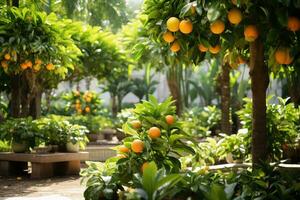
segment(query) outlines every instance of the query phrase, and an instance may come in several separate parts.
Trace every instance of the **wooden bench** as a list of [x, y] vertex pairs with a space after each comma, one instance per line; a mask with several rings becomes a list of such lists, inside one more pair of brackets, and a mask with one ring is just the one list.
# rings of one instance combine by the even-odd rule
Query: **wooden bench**
[[21, 175], [24, 171], [28, 170], [28, 162], [32, 163], [31, 164], [31, 178], [46, 178], [51, 177], [57, 175], [78, 175], [80, 171], [80, 161], [88, 160], [89, 156], [89, 152], [67, 153], [56, 153], [46, 154], [24, 153], [19, 153], [5, 152], [0, 154], [0, 176]]

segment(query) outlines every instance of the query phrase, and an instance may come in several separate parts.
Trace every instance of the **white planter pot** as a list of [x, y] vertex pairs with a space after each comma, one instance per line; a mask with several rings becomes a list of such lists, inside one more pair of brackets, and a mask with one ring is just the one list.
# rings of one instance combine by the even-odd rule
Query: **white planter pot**
[[66, 148], [67, 152], [79, 152], [80, 146], [79, 148], [79, 143], [76, 143], [74, 144], [70, 142], [69, 141], [66, 145]]

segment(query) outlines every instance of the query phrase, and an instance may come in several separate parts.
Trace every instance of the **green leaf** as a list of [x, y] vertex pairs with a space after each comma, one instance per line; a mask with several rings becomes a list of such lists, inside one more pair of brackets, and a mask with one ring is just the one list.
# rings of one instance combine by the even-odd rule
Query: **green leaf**
[[152, 161], [152, 163], [151, 161], [147, 167], [146, 166], [143, 173], [142, 180], [143, 187], [147, 193], [148, 194], [148, 198], [151, 199], [155, 191], [155, 176], [157, 173], [157, 168], [156, 164]]

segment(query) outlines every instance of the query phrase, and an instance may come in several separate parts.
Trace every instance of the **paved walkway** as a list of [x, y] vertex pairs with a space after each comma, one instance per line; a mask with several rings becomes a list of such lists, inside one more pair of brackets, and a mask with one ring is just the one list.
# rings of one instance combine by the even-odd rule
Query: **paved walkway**
[[0, 200], [83, 200], [84, 185], [80, 185], [80, 176], [74, 177], [67, 177], [55, 178], [39, 180], [31, 180], [28, 178], [11, 178], [5, 179], [0, 176]]

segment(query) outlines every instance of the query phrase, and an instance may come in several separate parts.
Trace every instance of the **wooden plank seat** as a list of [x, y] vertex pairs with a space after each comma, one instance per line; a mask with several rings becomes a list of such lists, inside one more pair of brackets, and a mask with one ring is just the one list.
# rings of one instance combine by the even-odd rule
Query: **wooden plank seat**
[[51, 177], [57, 175], [78, 175], [80, 171], [80, 161], [88, 160], [89, 156], [89, 152], [67, 153], [58, 153], [44, 154], [26, 153], [22, 153], [2, 152], [0, 155], [0, 176], [21, 175], [24, 171], [28, 170], [28, 162], [32, 163], [31, 164], [31, 178], [46, 178]]

